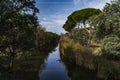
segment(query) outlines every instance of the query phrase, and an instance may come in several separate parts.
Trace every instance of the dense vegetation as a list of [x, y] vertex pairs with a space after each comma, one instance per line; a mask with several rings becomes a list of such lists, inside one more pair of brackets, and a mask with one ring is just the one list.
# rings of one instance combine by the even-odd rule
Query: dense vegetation
[[[102, 11], [98, 9], [92, 8], [87, 8], [73, 12], [68, 18], [63, 27], [67, 32], [68, 30], [68, 34], [62, 35], [60, 41], [60, 50], [62, 54], [62, 60], [67, 62], [68, 61], [71, 63], [77, 64], [79, 66], [89, 69], [88, 71], [90, 71], [94, 70], [94, 73], [98, 73], [99, 78], [105, 78], [105, 80], [119, 80], [120, 78], [120, 0], [114, 0], [110, 2], [112, 3], [107, 3]], [[33, 71], [34, 71], [36, 76], [38, 70], [40, 65], [44, 62], [44, 60], [47, 56], [46, 54], [52, 50], [57, 44], [59, 40], [59, 36], [57, 34], [49, 32], [46, 32], [39, 23], [36, 15], [39, 11], [35, 5], [35, 0], [0, 0], [0, 79], [4, 80], [10, 78], [10, 80], [16, 79], [13, 75], [17, 75], [17, 76], [18, 80], [23, 78], [25, 73], [29, 75]], [[73, 78], [78, 79], [78, 75], [73, 76]], [[22, 76], [18, 78], [18, 76], [21, 72]], [[10, 77], [9, 78], [9, 73], [11, 73]], [[33, 80], [34, 77], [30, 78]], [[2, 74], [1, 75], [2, 72], [6, 72]], [[7, 73], [7, 78], [6, 76]]]
[[[81, 45], [86, 46], [84, 45], [88, 46], [86, 45], [93, 46], [95, 42], [95, 44], [99, 44], [101, 45], [102, 53], [102, 54], [106, 54], [107, 56], [106, 51], [110, 57], [109, 53], [110, 54], [112, 55], [110, 56], [118, 55], [118, 58], [120, 54], [119, 49], [120, 45], [119, 47], [120, 30], [120, 8], [119, 10], [120, 6], [119, 5], [120, 1], [118, 0], [115, 1], [111, 1], [111, 3], [107, 3], [104, 8], [103, 11], [98, 10], [100, 9], [88, 8], [84, 9], [73, 12], [68, 18], [68, 19], [64, 25], [63, 26], [64, 29], [68, 31], [69, 31], [69, 35], [68, 33], [69, 38], [73, 39], [76, 43], [76, 41], [80, 43]], [[109, 35], [113, 35], [117, 36], [115, 37], [114, 38]], [[112, 40], [113, 38], [114, 40], [114, 41]], [[117, 44], [119, 45], [114, 45]], [[75, 25], [72, 25], [73, 24]], [[115, 42], [117, 43], [114, 43]], [[112, 46], [113, 45], [115, 46]], [[114, 51], [111, 51], [112, 50]]]
[[[73, 30], [75, 33], [74, 29], [76, 28], [81, 29], [79, 30], [76, 29], [76, 32], [79, 32], [77, 34], [73, 34], [74, 36], [77, 35], [79, 38], [81, 43], [83, 43], [84, 40], [85, 42], [84, 43], [89, 46], [91, 44], [92, 32], [91, 30], [92, 26], [90, 26], [90, 23], [88, 19], [92, 16], [98, 15], [98, 14], [102, 12], [98, 9], [92, 8], [87, 8], [85, 9], [80, 10], [73, 12], [69, 17], [68, 15], [68, 19], [63, 26], [64, 29], [72, 33], [73, 33]], [[87, 37], [84, 36], [85, 34]], [[83, 36], [81, 36], [82, 35], [83, 33]]]
[[112, 3], [107, 3], [104, 8], [102, 13], [97, 16], [94, 17], [91, 21], [91, 26], [92, 24], [95, 28], [93, 29], [95, 37], [97, 40], [101, 40], [101, 42], [102, 54], [106, 54], [106, 58], [108, 54], [109, 58], [110, 56], [111, 55], [112, 60], [113, 58], [116, 59], [116, 57], [112, 57], [112, 56], [116, 56], [116, 55], [120, 58], [119, 54], [120, 55], [119, 47], [120, 47], [119, 43], [120, 43], [119, 41], [120, 37], [120, 3], [119, 5], [120, 1], [120, 0], [116, 0], [114, 1], [110, 2]]
[[101, 49], [103, 53], [102, 54], [109, 59], [114, 59], [119, 60], [120, 58], [120, 38], [118, 36], [114, 35], [108, 35], [110, 36], [106, 36], [102, 41]]
[[[0, 53], [3, 54], [4, 54], [10, 57], [10, 67], [12, 66], [14, 58], [17, 54], [17, 53], [24, 52], [25, 52], [32, 49], [33, 47], [34, 49], [34, 43], [30, 43], [33, 42], [34, 42], [35, 30], [38, 24], [37, 19], [35, 14], [39, 11], [38, 10], [35, 6], [35, 2], [34, 1], [30, 1], [28, 0], [24, 1], [18, 0], [19, 1], [9, 0], [1, 0], [0, 3], [0, 9], [1, 7], [0, 16]], [[26, 13], [29, 11], [32, 11], [31, 14]], [[17, 6], [18, 5], [20, 6]]]
[[[51, 47], [57, 44], [59, 40], [59, 36], [56, 34], [51, 32], [47, 32], [45, 30], [39, 27], [37, 28], [37, 33], [36, 33], [36, 48], [41, 51], [41, 50], [43, 51], [43, 50], [47, 50], [47, 46], [48, 48], [51, 46]], [[51, 45], [52, 45], [52, 46]]]
[[[106, 80], [119, 80], [120, 78], [120, 68], [119, 70], [120, 64], [120, 0], [114, 0], [110, 2], [112, 3], [106, 3], [106, 4], [103, 10], [101, 11], [97, 9], [92, 8], [88, 8], [76, 11], [71, 14], [68, 18], [68, 19], [63, 26], [64, 29], [68, 31], [68, 33], [64, 35], [62, 35], [60, 40], [61, 48], [61, 52], [64, 60], [70, 61], [71, 63], [75, 63], [80, 66], [83, 66], [87, 68], [91, 69], [92, 66], [94, 66], [94, 71], [95, 69], [98, 73], [98, 76], [105, 79]], [[81, 64], [82, 63], [84, 64]]]
[[46, 32], [42, 27], [41, 28], [36, 15], [39, 11], [35, 5], [35, 0], [1, 0], [0, 3], [0, 67], [12, 68], [16, 59], [17, 60], [21, 59], [21, 57], [27, 55], [31, 55], [32, 52], [37, 49], [39, 51], [43, 50], [47, 50], [47, 48], [49, 52], [50, 50], [48, 45], [50, 45], [56, 46], [56, 45], [58, 41], [59, 37], [57, 34], [49, 32]]

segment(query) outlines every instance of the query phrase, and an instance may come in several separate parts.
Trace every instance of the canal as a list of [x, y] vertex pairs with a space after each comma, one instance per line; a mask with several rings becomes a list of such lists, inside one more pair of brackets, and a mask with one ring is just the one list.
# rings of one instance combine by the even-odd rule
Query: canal
[[[26, 57], [25, 57], [20, 60], [16, 60], [15, 65], [13, 69], [13, 71], [7, 70], [1, 72], [0, 75], [0, 80], [98, 80], [97, 77], [97, 76], [96, 72], [92, 71], [91, 71], [88, 69], [86, 69], [82, 67], [78, 66], [74, 63], [70, 63], [69, 60], [65, 60], [67, 59], [63, 56], [65, 55], [61, 55], [59, 47], [59, 45], [56, 47], [54, 47], [50, 49], [49, 48], [43, 51], [44, 52], [40, 52], [36, 53], [38, 52], [33, 53], [33, 55]], [[67, 58], [69, 56], [68, 54]], [[50, 52], [51, 51], [53, 52]]]
[[49, 53], [47, 58], [44, 60], [44, 64], [42, 64], [38, 75], [39, 75], [39, 80], [98, 80], [96, 76], [97, 76], [96, 73], [89, 70], [87, 70], [83, 68], [81, 68], [77, 66], [74, 64], [67, 62], [66, 62], [62, 60], [61, 59], [62, 55], [60, 55], [59, 46], [60, 45], [58, 45], [53, 52]]
[[43, 69], [39, 71], [39, 76], [40, 80], [70, 80], [70, 79], [67, 73], [67, 70], [64, 64], [61, 60], [59, 50], [59, 46], [58, 46], [54, 49], [56, 50], [50, 53], [49, 54], [47, 59], [45, 59], [44, 64], [40, 66], [43, 67], [40, 69]]

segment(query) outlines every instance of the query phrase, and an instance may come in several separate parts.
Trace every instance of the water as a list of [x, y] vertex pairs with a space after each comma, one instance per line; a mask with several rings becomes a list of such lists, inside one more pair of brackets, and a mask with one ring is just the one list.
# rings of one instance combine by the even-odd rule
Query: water
[[94, 72], [93, 72], [90, 70], [84, 68], [80, 68], [80, 67], [74, 64], [67, 62], [69, 61], [61, 60], [62, 55], [60, 55], [59, 46], [58, 47], [54, 49], [56, 50], [52, 52], [48, 54], [48, 55], [47, 59], [44, 60], [44, 64], [41, 65], [41, 68], [39, 72], [39, 80], [98, 80], [97, 78], [97, 74]]
[[60, 56], [59, 49], [59, 45], [55, 50], [55, 51], [49, 54], [47, 59], [45, 60], [43, 65], [41, 65], [42, 70], [39, 71], [39, 79], [42, 80], [70, 80], [70, 78], [69, 78], [67, 70], [65, 66], [62, 62]]
[[[17, 64], [15, 68], [16, 68], [14, 72], [10, 73], [8, 72], [4, 72], [4, 74], [0, 75], [0, 80], [99, 80], [97, 79], [96, 78], [97, 74], [95, 72], [91, 72], [90, 70], [82, 68], [79, 67], [81, 66], [78, 66], [69, 62], [69, 60], [66, 60], [66, 59], [65, 55], [60, 55], [59, 47], [58, 45], [55, 49], [55, 51], [51, 52], [45, 52], [46, 50], [42, 51], [44, 52], [37, 53], [32, 56], [26, 57], [25, 59], [21, 60], [21, 64]], [[50, 49], [52, 50], [55, 48]], [[67, 57], [69, 56], [68, 54]]]
[[[3, 70], [0, 74], [0, 80], [104, 80], [98, 78], [98, 73], [95, 71], [90, 70], [85, 68], [81, 66], [81, 67], [74, 63], [69, 62], [69, 59], [65, 58], [70, 56], [68, 55], [61, 55], [59, 50], [59, 46], [58, 45], [55, 49], [55, 51], [51, 52], [47, 51], [48, 49], [47, 50], [43, 50], [43, 52], [37, 53], [31, 56], [27, 57], [24, 59], [20, 61], [18, 59], [19, 63], [19, 64], [17, 63], [14, 69], [14, 72], [9, 72], [5, 71], [4, 73]], [[110, 63], [108, 66], [108, 61], [105, 62], [105, 61], [101, 63], [104, 65], [105, 69], [103, 69], [105, 73], [109, 71], [107, 70], [113, 71], [115, 75], [116, 76], [119, 78], [115, 80], [119, 80], [120, 80], [119, 77], [119, 62], [114, 62], [115, 66], [112, 61], [111, 64], [109, 60], [109, 64]], [[49, 47], [51, 48], [50, 51], [54, 49], [54, 47]], [[113, 66], [109, 66], [112, 64]], [[114, 76], [113, 74], [112, 78]], [[70, 53], [65, 53], [68, 54]], [[107, 62], [107, 64], [105, 63]], [[116, 79], [112, 79], [114, 80]], [[71, 61], [71, 58], [70, 59]], [[109, 76], [108, 77], [109, 79]], [[111, 79], [111, 76], [110, 77]]]

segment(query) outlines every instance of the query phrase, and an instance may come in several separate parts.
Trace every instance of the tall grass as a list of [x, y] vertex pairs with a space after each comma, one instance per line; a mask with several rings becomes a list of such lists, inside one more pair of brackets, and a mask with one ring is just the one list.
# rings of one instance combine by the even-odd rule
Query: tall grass
[[79, 44], [80, 43], [74, 42], [74, 41], [70, 39], [65, 36], [62, 36], [61, 40], [60, 38], [60, 51], [63, 56], [67, 59], [69, 59], [67, 60], [78, 65], [83, 66], [87, 68], [95, 70], [96, 69], [96, 65], [97, 65], [95, 61], [97, 61], [94, 59], [96, 59], [93, 55], [91, 50], [88, 48]]
[[[107, 59], [103, 56], [101, 55], [100, 51], [101, 52], [100, 44], [94, 44], [90, 47], [92, 48], [84, 47], [86, 46], [81, 46], [79, 43], [75, 42], [67, 36], [65, 35], [63, 36], [61, 36], [60, 43], [60, 48], [61, 56], [62, 60], [68, 62], [69, 64], [69, 62], [74, 65], [79, 65], [77, 66], [88, 68], [86, 69], [94, 70], [96, 71], [98, 76], [100, 79], [101, 80], [120, 80], [120, 61], [109, 60]], [[98, 54], [99, 52], [100, 54]]]

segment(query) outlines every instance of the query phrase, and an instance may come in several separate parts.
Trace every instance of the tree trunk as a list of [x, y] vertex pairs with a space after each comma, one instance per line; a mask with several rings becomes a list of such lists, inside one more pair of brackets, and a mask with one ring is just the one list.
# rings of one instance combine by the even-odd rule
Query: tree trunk
[[91, 30], [89, 29], [90, 30], [86, 29], [85, 29], [88, 33], [89, 37], [88, 42], [88, 46], [92, 45], [91, 44], [91, 39], [92, 35], [91, 34]]
[[91, 38], [92, 36], [90, 28], [88, 30], [86, 27], [85, 21], [83, 24], [85, 29], [88, 33], [88, 35], [89, 37], [87, 46], [90, 47], [91, 43]]
[[14, 67], [13, 66], [14, 57], [12, 55], [10, 58], [10, 68]]
[[15, 54], [13, 48], [12, 50], [10, 46], [9, 46], [10, 58], [10, 62], [9, 67], [12, 68], [13, 66], [13, 65]]

